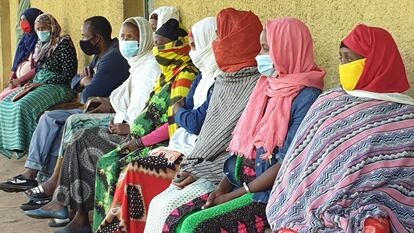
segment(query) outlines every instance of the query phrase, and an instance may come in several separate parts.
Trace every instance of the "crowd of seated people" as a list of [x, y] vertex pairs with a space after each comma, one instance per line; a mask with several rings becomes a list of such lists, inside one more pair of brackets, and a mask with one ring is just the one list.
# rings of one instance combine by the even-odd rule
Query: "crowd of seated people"
[[[311, 29], [301, 20], [292, 16], [261, 21], [254, 12], [229, 8], [223, 9], [215, 16], [203, 18], [187, 30], [176, 7], [164, 6], [152, 11], [148, 20], [142, 17], [130, 17], [122, 23], [118, 38], [113, 38], [111, 23], [104, 16], [94, 16], [84, 20], [79, 45], [83, 53], [93, 57], [92, 62], [77, 74], [77, 53], [70, 36], [62, 34], [60, 25], [52, 15], [32, 7], [22, 13], [20, 26], [24, 34], [17, 47], [8, 87], [0, 93], [0, 153], [7, 158], [26, 156], [25, 170], [0, 184], [0, 189], [6, 192], [22, 192], [28, 199], [20, 207], [29, 218], [49, 219], [49, 227], [60, 227], [55, 233], [123, 232], [140, 233], [232, 233], [261, 233], [269, 229], [276, 233], [328, 232], [365, 233], [414, 232], [414, 99], [404, 93], [410, 88], [405, 66], [395, 40], [386, 29], [359, 24], [339, 42], [339, 74], [338, 87], [328, 90], [324, 89], [325, 70], [316, 63]], [[54, 105], [79, 100], [79, 108], [50, 110]]]

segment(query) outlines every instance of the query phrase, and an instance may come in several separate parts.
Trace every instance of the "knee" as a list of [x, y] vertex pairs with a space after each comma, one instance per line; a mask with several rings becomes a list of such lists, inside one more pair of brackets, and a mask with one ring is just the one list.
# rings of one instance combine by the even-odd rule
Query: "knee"
[[[195, 230], [200, 223], [201, 223], [199, 218], [198, 218], [194, 216], [196, 215], [192, 214], [186, 218], [182, 223], [181, 229], [183, 230], [187, 229], [191, 229]], [[181, 232], [183, 232], [182, 230]]]

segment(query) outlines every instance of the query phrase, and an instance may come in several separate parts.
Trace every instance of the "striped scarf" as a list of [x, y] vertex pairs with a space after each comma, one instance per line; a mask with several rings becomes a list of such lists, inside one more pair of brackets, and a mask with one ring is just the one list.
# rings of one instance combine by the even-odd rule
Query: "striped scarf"
[[154, 94], [159, 93], [164, 85], [173, 82], [171, 90], [170, 100], [168, 110], [167, 112], [169, 128], [169, 135], [172, 136], [178, 127], [174, 120], [172, 106], [179, 100], [184, 97], [186, 97], [189, 92], [192, 83], [199, 71], [193, 64], [189, 56], [190, 47], [188, 43], [188, 37], [185, 37], [161, 46], [153, 47], [153, 53], [161, 69], [161, 75], [154, 88]]

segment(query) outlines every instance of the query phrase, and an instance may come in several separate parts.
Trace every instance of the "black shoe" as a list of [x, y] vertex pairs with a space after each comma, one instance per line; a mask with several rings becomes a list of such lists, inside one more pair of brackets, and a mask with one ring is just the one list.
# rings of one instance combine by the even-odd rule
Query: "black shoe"
[[38, 182], [36, 180], [32, 180], [26, 179], [23, 175], [19, 175], [15, 177], [14, 177], [6, 182], [0, 184], [0, 190], [2, 190], [6, 192], [22, 192], [27, 190], [38, 186]]
[[44, 200], [30, 200], [26, 203], [22, 204], [20, 207], [23, 211], [32, 210], [34, 210], [42, 207], [51, 201], [51, 199], [46, 199]]

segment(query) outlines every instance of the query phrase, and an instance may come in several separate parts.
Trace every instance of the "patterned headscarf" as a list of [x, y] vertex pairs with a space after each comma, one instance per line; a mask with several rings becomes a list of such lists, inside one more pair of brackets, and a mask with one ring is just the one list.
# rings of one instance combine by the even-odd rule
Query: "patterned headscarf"
[[33, 58], [37, 65], [40, 61], [49, 57], [63, 39], [68, 38], [68, 36], [61, 36], [61, 28], [57, 21], [56, 20], [51, 14], [47, 13], [43, 13], [37, 17], [35, 23], [39, 22], [44, 23], [50, 26], [51, 30], [51, 38], [48, 42], [44, 43], [43, 43], [39, 40], [36, 46]]

